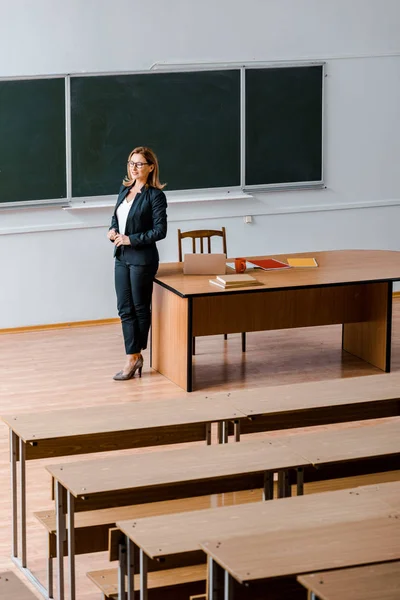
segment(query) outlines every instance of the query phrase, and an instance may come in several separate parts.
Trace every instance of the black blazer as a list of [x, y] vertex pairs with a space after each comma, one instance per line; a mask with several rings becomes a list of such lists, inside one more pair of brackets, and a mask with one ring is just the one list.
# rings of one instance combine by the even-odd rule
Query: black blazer
[[[124, 248], [124, 258], [129, 264], [136, 265], [153, 265], [159, 262], [159, 257], [156, 242], [166, 237], [167, 231], [167, 216], [166, 212], [167, 204], [166, 197], [163, 191], [156, 188], [144, 186], [133, 202], [127, 217], [125, 233], [130, 239], [131, 246], [125, 246], [115, 247], [114, 256], [118, 257], [121, 253], [121, 248]], [[120, 189], [117, 201], [112, 218], [110, 229], [114, 229], [119, 233], [117, 214], [117, 210], [119, 206], [125, 198], [131, 188], [122, 185]]]

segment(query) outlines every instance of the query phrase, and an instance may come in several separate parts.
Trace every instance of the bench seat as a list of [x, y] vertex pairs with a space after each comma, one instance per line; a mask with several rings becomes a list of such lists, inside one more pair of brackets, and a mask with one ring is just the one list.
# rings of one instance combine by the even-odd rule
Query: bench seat
[[[207, 564], [200, 564], [187, 567], [151, 572], [148, 573], [148, 578], [149, 600], [186, 600], [191, 596], [201, 595], [205, 593], [207, 573]], [[95, 584], [107, 599], [112, 600], [117, 600], [118, 596], [118, 568], [108, 569], [88, 572], [87, 575], [91, 581]], [[139, 576], [135, 574], [135, 590], [139, 590]]]

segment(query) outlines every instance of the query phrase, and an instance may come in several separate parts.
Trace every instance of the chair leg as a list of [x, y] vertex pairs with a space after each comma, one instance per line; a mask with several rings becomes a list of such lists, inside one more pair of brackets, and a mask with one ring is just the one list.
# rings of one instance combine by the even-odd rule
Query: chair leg
[[192, 340], [192, 355], [195, 355], [195, 337], [193, 337]]
[[242, 332], [241, 334], [242, 346], [242, 352], [246, 352], [246, 332]]
[[224, 333], [224, 340], [227, 340], [228, 338], [228, 334]]

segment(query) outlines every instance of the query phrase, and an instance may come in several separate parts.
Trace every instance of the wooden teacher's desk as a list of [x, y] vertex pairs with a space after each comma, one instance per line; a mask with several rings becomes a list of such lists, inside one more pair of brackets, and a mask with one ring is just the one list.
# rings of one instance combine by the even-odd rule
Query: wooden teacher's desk
[[[184, 276], [181, 263], [169, 263], [161, 264], [155, 280], [152, 319], [152, 367], [188, 392], [193, 390], [191, 337], [221, 334], [337, 324], [343, 324], [342, 348], [384, 371], [390, 371], [392, 304], [392, 282], [400, 280], [400, 252], [375, 250], [344, 250], [306, 253], [300, 256], [315, 256], [319, 266], [315, 268], [295, 268], [272, 271], [255, 270], [254, 275], [262, 285], [247, 288], [219, 289], [209, 283], [210, 276]], [[285, 261], [287, 256], [281, 255], [273, 257]]]

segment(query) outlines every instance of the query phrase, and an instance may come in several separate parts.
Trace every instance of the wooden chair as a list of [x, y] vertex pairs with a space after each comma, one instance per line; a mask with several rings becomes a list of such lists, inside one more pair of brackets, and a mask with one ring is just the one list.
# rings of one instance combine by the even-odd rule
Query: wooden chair
[[[192, 238], [192, 253], [197, 253], [197, 247], [199, 245], [200, 253], [204, 253], [204, 241], [207, 240], [207, 253], [211, 253], [211, 237], [218, 237], [222, 238], [222, 251], [226, 256], [227, 254], [226, 231], [224, 226], [219, 230], [195, 230], [187, 231], [182, 233], [180, 229], [178, 229], [178, 244], [179, 262], [183, 262], [182, 241], [185, 238]], [[246, 332], [241, 332], [242, 346], [242, 352], [246, 352]], [[192, 339], [192, 354], [195, 355], [195, 336]], [[227, 334], [224, 334], [224, 339], [227, 340]]]

